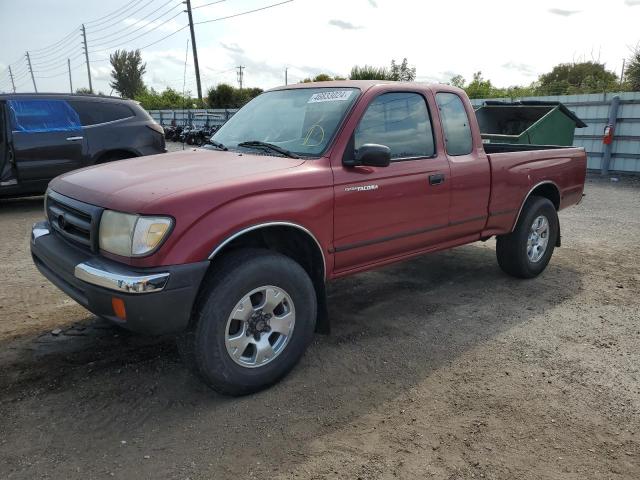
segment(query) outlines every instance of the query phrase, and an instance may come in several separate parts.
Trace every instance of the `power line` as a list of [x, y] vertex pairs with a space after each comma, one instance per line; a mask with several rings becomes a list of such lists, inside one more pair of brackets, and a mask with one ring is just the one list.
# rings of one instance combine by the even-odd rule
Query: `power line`
[[[168, 4], [173, 2], [176, 0], [169, 0], [160, 7], [151, 12], [145, 17], [141, 19], [136, 21], [132, 24], [125, 27], [125, 28], [103, 36], [101, 37], [91, 39], [92, 43], [94, 42], [98, 42], [106, 38], [108, 38], [121, 33], [134, 27], [141, 22]], [[174, 9], [181, 6], [180, 4], [176, 4], [157, 18], [148, 22], [151, 23], [161, 17], [165, 15]], [[142, 28], [145, 26], [147, 25], [143, 25]]]
[[293, 2], [295, 0], [288, 0], [273, 4], [263, 7], [243, 12], [227, 16], [204, 21], [196, 22], [195, 25], [210, 23], [219, 21], [240, 16], [268, 9], [285, 4]]
[[70, 40], [73, 35], [77, 33], [77, 32], [76, 28], [60, 40], [54, 43], [44, 47], [37, 49], [30, 50], [37, 55], [43, 55], [39, 52], [42, 52], [57, 48], [58, 47]]
[[193, 7], [192, 6], [192, 10], [198, 9], [217, 4], [225, 2], [227, 0], [217, 0], [217, 1]]
[[183, 30], [187, 28], [188, 28], [189, 24], [183, 26], [174, 32], [162, 37], [159, 39], [149, 44], [138, 48], [141, 50], [145, 49], [158, 43], [162, 41], [167, 38], [171, 37]]
[[[161, 27], [183, 13], [182, 10], [175, 15], [145, 32], [135, 37], [126, 40], [122, 40], [117, 43], [105, 48], [97, 50], [93, 50], [88, 53], [94, 53], [111, 50], [112, 49], [122, 45], [133, 41], [145, 36]], [[106, 43], [98, 45], [99, 46], [105, 45], [107, 42]], [[135, 32], [130, 33], [136, 33]]]
[[73, 59], [77, 58], [83, 54], [81, 52], [74, 55], [72, 51], [66, 53], [66, 54], [46, 62], [42, 63], [33, 62], [32, 58], [32, 63], [33, 67], [39, 70], [48, 70], [55, 69], [59, 63], [64, 62], [69, 58]]
[[[118, 18], [115, 22], [105, 26], [98, 29], [93, 29], [92, 32], [95, 33], [103, 31], [109, 29], [115, 25], [119, 24], [123, 19], [122, 18]], [[126, 16], [134, 15], [142, 10], [152, 3], [153, 3], [154, 0], [150, 0], [138, 9], [132, 12], [128, 13], [124, 11], [120, 13], [125, 14], [127, 15]]]
[[97, 19], [86, 22], [85, 21], [85, 25], [88, 25], [100, 22], [103, 23], [106, 23], [101, 21], [120, 13], [130, 5], [134, 3], [139, 3], [143, 0], [132, 0], [132, 1], [117, 9], [108, 14], [101, 17]]

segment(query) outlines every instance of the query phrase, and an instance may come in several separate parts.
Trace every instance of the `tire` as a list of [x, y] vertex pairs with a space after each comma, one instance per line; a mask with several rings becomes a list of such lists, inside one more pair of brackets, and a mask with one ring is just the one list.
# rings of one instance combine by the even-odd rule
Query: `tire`
[[[496, 252], [498, 263], [504, 272], [518, 278], [533, 278], [540, 274], [546, 267], [553, 253], [559, 234], [559, 221], [555, 207], [549, 199], [532, 195], [525, 203], [515, 230], [509, 234], [497, 236]], [[545, 225], [541, 218], [545, 220], [547, 226], [545, 235]], [[532, 233], [531, 244], [529, 244], [529, 237]], [[532, 232], [536, 226], [536, 234]]]
[[[252, 393], [268, 387], [283, 377], [297, 364], [313, 337], [317, 312], [316, 295], [311, 279], [300, 265], [288, 257], [268, 250], [258, 249], [245, 249], [227, 254], [205, 280], [194, 311], [190, 328], [179, 340], [179, 349], [186, 363], [213, 389], [221, 393], [236, 396]], [[272, 305], [277, 305], [275, 309], [264, 303], [266, 298], [273, 299]]]

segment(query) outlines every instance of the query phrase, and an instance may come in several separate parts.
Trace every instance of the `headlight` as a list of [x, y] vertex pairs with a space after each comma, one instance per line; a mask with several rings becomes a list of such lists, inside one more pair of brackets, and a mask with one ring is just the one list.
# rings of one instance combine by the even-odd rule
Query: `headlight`
[[173, 220], [168, 217], [159, 217], [132, 215], [109, 210], [105, 210], [102, 215], [99, 231], [99, 245], [102, 250], [118, 255], [129, 257], [143, 256], [152, 252], [160, 246], [167, 236], [173, 224]]

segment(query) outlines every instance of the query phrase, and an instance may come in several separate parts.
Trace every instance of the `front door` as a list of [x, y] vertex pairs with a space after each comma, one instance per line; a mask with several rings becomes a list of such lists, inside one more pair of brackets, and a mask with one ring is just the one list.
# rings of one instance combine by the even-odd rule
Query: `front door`
[[78, 115], [72, 107], [64, 100], [52, 99], [20, 99], [7, 101], [11, 116], [13, 148], [18, 178], [20, 182], [51, 179], [58, 175], [82, 166], [83, 153], [85, 140]]
[[442, 240], [449, 222], [450, 182], [449, 164], [445, 152], [436, 152], [431, 117], [427, 101], [423, 94], [414, 92], [390, 92], [380, 94], [371, 101], [354, 132], [352, 143], [354, 151], [364, 144], [374, 143], [388, 146], [391, 150], [392, 162], [388, 167], [342, 166], [334, 167], [335, 193], [334, 235], [335, 267], [336, 272], [348, 270], [425, 248]]

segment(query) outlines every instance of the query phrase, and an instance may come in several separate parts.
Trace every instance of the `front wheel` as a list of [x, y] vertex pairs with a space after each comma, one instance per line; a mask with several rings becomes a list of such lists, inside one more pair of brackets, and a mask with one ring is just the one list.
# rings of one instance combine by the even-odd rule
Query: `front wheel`
[[552, 202], [546, 198], [533, 196], [526, 201], [515, 229], [511, 234], [498, 236], [496, 247], [497, 260], [502, 270], [511, 275], [520, 278], [532, 278], [540, 274], [546, 267], [553, 253], [559, 234], [559, 222], [556, 210]]
[[303, 268], [290, 258], [267, 250], [247, 249], [231, 253], [224, 257], [206, 281], [195, 312], [191, 329], [180, 340], [182, 354], [209, 386], [221, 393], [233, 395], [248, 394], [270, 386], [284, 376], [296, 365], [313, 337], [316, 315], [316, 296], [311, 280]]

